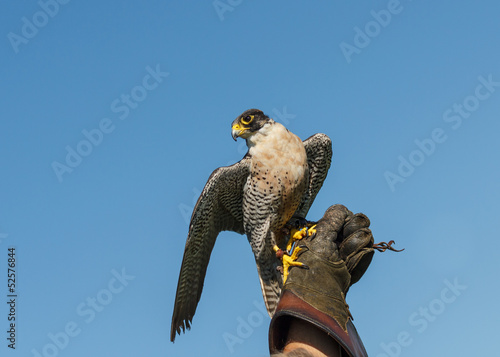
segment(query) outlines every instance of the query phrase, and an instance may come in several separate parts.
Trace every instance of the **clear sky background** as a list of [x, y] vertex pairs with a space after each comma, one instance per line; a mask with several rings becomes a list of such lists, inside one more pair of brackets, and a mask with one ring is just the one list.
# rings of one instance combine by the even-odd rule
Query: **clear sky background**
[[[331, 204], [341, 203], [370, 217], [375, 241], [395, 240], [402, 253], [377, 253], [365, 276], [346, 295], [354, 321], [370, 356], [446, 356], [493, 355], [497, 349], [495, 333], [499, 328], [497, 232], [500, 172], [498, 165], [500, 121], [500, 5], [495, 1], [375, 1], [368, 3], [349, 1], [168, 1], [123, 2], [43, 0], [39, 2], [4, 2], [0, 7], [1, 60], [0, 187], [0, 345], [1, 356], [225, 356], [266, 356], [269, 318], [262, 313], [263, 304], [253, 257], [245, 236], [227, 232], [220, 235], [212, 255], [201, 300], [190, 331], [169, 343], [169, 332], [177, 280], [193, 205], [213, 169], [238, 161], [247, 151], [243, 141], [233, 142], [229, 124], [245, 109], [257, 107], [304, 139], [319, 131], [333, 139], [334, 155], [329, 175], [307, 218], [318, 219]], [[16, 351], [8, 348], [7, 248], [16, 247]]]

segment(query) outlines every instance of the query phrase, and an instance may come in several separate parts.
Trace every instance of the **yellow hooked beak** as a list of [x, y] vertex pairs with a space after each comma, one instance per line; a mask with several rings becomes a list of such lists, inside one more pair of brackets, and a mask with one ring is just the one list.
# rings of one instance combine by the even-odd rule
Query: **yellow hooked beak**
[[245, 128], [238, 123], [232, 126], [232, 138], [236, 141], [238, 136], [239, 138], [244, 132], [248, 130], [248, 128]]

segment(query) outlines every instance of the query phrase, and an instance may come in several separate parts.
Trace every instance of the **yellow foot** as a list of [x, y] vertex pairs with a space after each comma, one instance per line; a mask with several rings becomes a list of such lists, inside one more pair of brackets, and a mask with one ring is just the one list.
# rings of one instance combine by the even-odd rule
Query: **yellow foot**
[[290, 255], [294, 243], [299, 240], [304, 239], [302, 238], [311, 236], [316, 233], [316, 224], [315, 224], [310, 227], [304, 227], [300, 230], [296, 229], [292, 229], [290, 234], [290, 238], [287, 244], [286, 248]]
[[292, 229], [290, 234], [290, 238], [287, 244], [286, 249], [289, 254], [291, 254], [292, 247], [295, 242], [302, 239], [307, 236], [307, 227], [305, 227], [299, 230], [297, 229]]
[[276, 253], [277, 257], [282, 260], [283, 266], [283, 285], [286, 281], [289, 273], [289, 269], [294, 266], [296, 266], [308, 269], [308, 266], [300, 262], [297, 262], [298, 254], [304, 249], [295, 245], [291, 254], [283, 252], [276, 244], [273, 248]]

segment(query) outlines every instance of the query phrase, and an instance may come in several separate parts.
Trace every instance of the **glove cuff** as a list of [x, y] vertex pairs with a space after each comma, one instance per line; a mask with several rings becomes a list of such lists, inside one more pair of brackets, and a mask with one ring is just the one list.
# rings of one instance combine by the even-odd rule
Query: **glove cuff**
[[367, 357], [367, 353], [359, 336], [351, 320], [348, 319], [344, 329], [337, 321], [336, 319], [318, 310], [300, 298], [289, 290], [284, 290], [282, 294], [281, 298], [271, 322], [269, 333], [270, 354], [278, 353], [282, 351], [287, 341], [288, 327], [290, 324], [290, 319], [295, 318], [303, 320], [317, 327], [326, 333], [344, 349], [350, 357]]

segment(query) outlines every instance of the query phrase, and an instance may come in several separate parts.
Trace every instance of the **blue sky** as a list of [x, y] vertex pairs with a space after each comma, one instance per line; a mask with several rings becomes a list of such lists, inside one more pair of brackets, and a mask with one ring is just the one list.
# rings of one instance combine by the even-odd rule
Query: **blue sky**
[[[246, 151], [244, 142], [231, 139], [230, 122], [247, 108], [258, 107], [302, 138], [324, 131], [334, 142], [334, 156], [329, 175], [307, 218], [318, 219], [331, 204], [341, 203], [370, 217], [375, 241], [394, 241], [405, 252], [376, 254], [364, 278], [352, 287], [347, 297], [355, 323], [370, 356], [397, 356], [490, 355], [497, 349], [487, 331], [496, 331], [500, 314], [496, 306], [498, 254], [494, 246], [500, 187], [499, 153], [500, 61], [498, 2], [414, 1], [335, 2], [273, 1], [116, 2], [44, 0], [37, 2], [10, 2], [0, 5], [2, 118], [0, 122], [0, 270], [7, 271], [8, 247], [16, 248], [16, 351], [8, 348], [7, 333], [2, 333], [1, 356], [253, 356], [266, 356], [269, 318], [262, 313], [263, 303], [252, 253], [244, 236], [224, 231], [215, 245], [192, 330], [169, 343], [169, 331], [174, 298], [191, 209], [212, 170], [239, 160]], [[0, 331], [9, 330], [6, 274], [0, 280]]]

